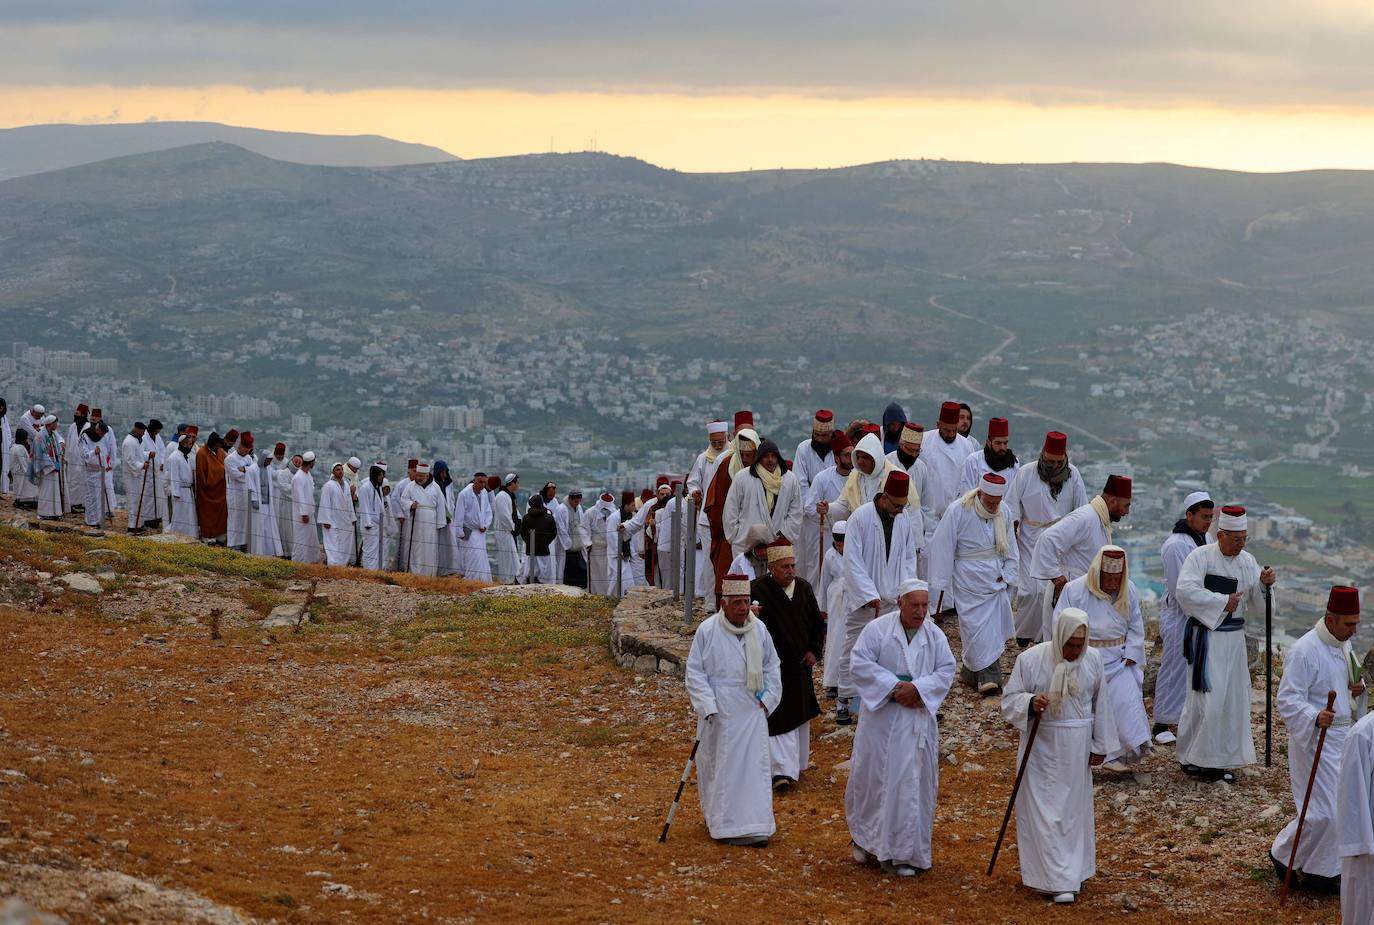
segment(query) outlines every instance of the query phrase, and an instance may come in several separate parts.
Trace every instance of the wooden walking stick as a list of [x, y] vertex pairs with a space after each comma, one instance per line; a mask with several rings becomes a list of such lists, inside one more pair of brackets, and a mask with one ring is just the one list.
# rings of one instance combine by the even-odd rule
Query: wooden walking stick
[[148, 471], [151, 465], [151, 461], [145, 461], [142, 482], [136, 511], [131, 511], [127, 526], [128, 531], [131, 532], [135, 529], [134, 522], [136, 516], [138, 520], [138, 529], [141, 529], [142, 525], [141, 509], [146, 489]]
[[825, 558], [825, 516], [821, 515], [819, 519], [818, 528], [819, 567], [823, 570]]
[[1272, 647], [1273, 616], [1272, 609], [1272, 586], [1264, 586], [1265, 608], [1266, 683], [1265, 702], [1265, 767], [1272, 767], [1273, 694], [1272, 673], [1273, 668]]
[[[1320, 730], [1311, 770], [1296, 828], [1288, 862], [1280, 895], [1280, 908], [1285, 904], [1289, 889], [1294, 864], [1310, 800], [1318, 771], [1328, 727]], [[1333, 711], [1337, 694], [1333, 690], [1328, 693], [1326, 711]]]
[[1038, 712], [1034, 716], [1027, 737], [1026, 745], [1008, 804], [994, 848], [986, 874], [991, 876], [1006, 833], [1013, 810], [1016, 798], [1023, 781], [1031, 751], [1036, 737], [1042, 716], [1042, 712]]
[[660, 844], [666, 842], [669, 830], [680, 804], [684, 789], [689, 779], [691, 770], [700, 742], [698, 737], [694, 742], [679, 782], [675, 796], [668, 812], [667, 818], [659, 839]]
[[65, 489], [65, 481], [67, 477], [67, 452], [68, 448], [65, 440], [62, 445], [62, 449], [58, 479], [60, 502], [60, 511], [62, 516], [65, 516], [68, 512]]

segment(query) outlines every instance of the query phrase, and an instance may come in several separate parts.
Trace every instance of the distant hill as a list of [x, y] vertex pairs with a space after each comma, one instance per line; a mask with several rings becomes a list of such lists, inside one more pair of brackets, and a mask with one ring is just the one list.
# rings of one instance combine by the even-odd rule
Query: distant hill
[[378, 135], [343, 136], [271, 131], [205, 122], [166, 122], [88, 125], [53, 124], [0, 129], [0, 180], [71, 167], [112, 158], [210, 142], [226, 142], [278, 160], [313, 165], [374, 167], [452, 161], [458, 158], [440, 149], [426, 145], [401, 142]]

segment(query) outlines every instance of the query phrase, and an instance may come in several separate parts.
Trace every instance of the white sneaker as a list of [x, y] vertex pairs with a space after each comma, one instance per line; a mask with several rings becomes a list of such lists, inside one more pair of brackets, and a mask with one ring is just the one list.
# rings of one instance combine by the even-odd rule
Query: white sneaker
[[1116, 772], [1124, 772], [1129, 770], [1128, 766], [1124, 763], [1118, 760], [1115, 761], [1107, 762], [1099, 766], [1102, 770]]
[[1157, 744], [1162, 746], [1175, 744], [1177, 740], [1176, 736], [1173, 732], [1166, 729], [1157, 734], [1153, 737], [1153, 741]]
[[917, 875], [918, 871], [914, 866], [902, 863], [882, 862], [881, 869], [886, 873], [901, 877], [913, 877]]
[[1070, 892], [1065, 892], [1054, 895], [1053, 900], [1056, 904], [1069, 904], [1074, 903], [1076, 898], [1074, 893]]

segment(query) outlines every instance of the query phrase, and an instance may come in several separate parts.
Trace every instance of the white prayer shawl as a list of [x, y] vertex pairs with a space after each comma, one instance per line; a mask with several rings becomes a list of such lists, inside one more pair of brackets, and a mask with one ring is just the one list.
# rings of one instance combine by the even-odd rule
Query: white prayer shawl
[[277, 501], [275, 514], [277, 521], [283, 556], [290, 558], [292, 553], [292, 541], [294, 536], [291, 499], [293, 473], [288, 462], [284, 460], [279, 461], [273, 460], [271, 476], [275, 487]]
[[1336, 809], [1338, 852], [1342, 862], [1341, 908], [1343, 925], [1374, 925], [1374, 714], [1368, 714], [1356, 724], [1346, 736], [1336, 789]]
[[62, 503], [62, 474], [60, 466], [65, 450], [62, 438], [56, 431], [50, 432], [43, 428], [40, 432], [35, 451], [35, 468], [39, 474], [40, 482], [38, 488], [38, 514], [43, 517], [61, 517], [64, 513]]
[[458, 504], [460, 511], [454, 518], [462, 517], [459, 527], [459, 572], [470, 580], [488, 582], [492, 580], [490, 560], [487, 550], [487, 532], [492, 528], [493, 514], [489, 493], [484, 489], [475, 491], [470, 483], [459, 493]]
[[246, 476], [249, 490], [250, 506], [256, 505], [251, 512], [251, 530], [248, 547], [249, 554], [279, 558], [282, 554], [275, 509], [278, 503], [275, 487], [269, 472], [264, 486], [263, 471], [256, 462], [249, 466]]
[[841, 476], [832, 465], [815, 474], [808, 489], [804, 492], [802, 521], [799, 537], [796, 543], [796, 574], [814, 586], [820, 578], [820, 562], [819, 549], [824, 543], [828, 559], [832, 541], [831, 527], [837, 520], [833, 512], [828, 512], [824, 520], [824, 526], [816, 510], [816, 504], [822, 501], [832, 504], [840, 498], [847, 476]]
[[943, 517], [948, 506], [959, 497], [959, 488], [963, 465], [968, 456], [979, 448], [968, 436], [956, 435], [951, 443], [946, 444], [937, 432], [928, 435], [922, 441], [920, 459], [924, 461], [929, 473], [928, 492], [931, 496], [928, 503], [937, 520]]
[[224, 458], [227, 512], [226, 545], [230, 547], [238, 547], [247, 545], [251, 528], [251, 508], [248, 493], [248, 483], [247, 470], [253, 464], [251, 455], [241, 455], [236, 448]]
[[[492, 579], [498, 583], [511, 584], [518, 582], [520, 558], [513, 532], [514, 528], [514, 502], [509, 492], [503, 489], [495, 492], [492, 501], [492, 523], [491, 530], [494, 534], [495, 561]], [[604, 576], [604, 561], [600, 566]], [[604, 593], [604, 589], [593, 593]]]
[[[293, 476], [291, 496], [292, 500], [293, 539], [292, 544], [292, 561], [313, 564], [320, 561], [318, 529], [315, 519], [316, 510], [314, 480], [311, 473], [302, 468]], [[307, 519], [303, 524], [302, 518]]]
[[14, 443], [9, 450], [9, 471], [11, 483], [6, 489], [12, 492], [15, 501], [26, 501], [36, 499], [39, 493], [37, 486], [29, 482], [27, 476], [27, 471], [31, 457], [30, 452], [18, 443]]
[[752, 836], [771, 836], [776, 829], [773, 815], [767, 715], [776, 709], [782, 694], [779, 660], [768, 631], [755, 619], [752, 631], [761, 649], [764, 689], [757, 697], [746, 689], [746, 638], [726, 632], [714, 618], [703, 621], [694, 635], [685, 670], [685, 684], [697, 719], [699, 744], [697, 754], [698, 793], [709, 834], [716, 839]]
[[929, 469], [923, 459], [919, 457], [908, 467], [904, 467], [897, 450], [888, 454], [887, 459], [896, 468], [906, 472], [911, 481], [912, 490], [915, 491], [920, 500], [919, 507], [923, 525], [923, 537], [921, 548], [925, 548], [938, 523], [938, 518], [931, 504], [931, 479]]
[[387, 500], [380, 487], [376, 486], [369, 479], [360, 482], [358, 489], [358, 524], [361, 534], [361, 563], [363, 568], [371, 570], [381, 570], [383, 566], [383, 554], [387, 508]]
[[[1336, 690], [1335, 719], [1327, 734], [1293, 868], [1304, 873], [1329, 878], [1341, 874], [1340, 831], [1337, 816], [1337, 786], [1344, 748], [1354, 720], [1366, 713], [1366, 695], [1354, 700], [1350, 697], [1349, 653], [1344, 646], [1332, 646], [1312, 629], [1286, 651], [1275, 704], [1288, 732], [1290, 780], [1295, 808], [1301, 806], [1311, 772], [1319, 731], [1315, 721], [1319, 712], [1324, 711], [1328, 692]], [[1295, 817], [1279, 832], [1272, 845], [1271, 854], [1287, 866], [1291, 854], [1297, 821]]]
[[409, 506], [404, 500], [405, 491], [413, 482], [408, 476], [399, 480], [393, 487], [388, 500], [388, 505], [397, 528], [395, 557], [391, 564], [397, 571], [408, 571], [407, 550], [410, 528]]
[[[1099, 651], [1085, 646], [1078, 669], [1078, 694], [1063, 699], [1057, 710], [1048, 709], [1043, 713], [1015, 806], [1018, 854], [1023, 883], [1029, 888], [1048, 893], [1078, 892], [1083, 882], [1095, 875], [1094, 793], [1089, 758], [1092, 754], [1107, 755], [1118, 740]], [[1053, 667], [1053, 640], [1029, 648], [1018, 656], [1001, 700], [1002, 717], [1020, 731], [1020, 743], [1014, 768], [1018, 768], [1025, 753], [1032, 701], [1037, 694], [1048, 693]]]
[[915, 577], [916, 552], [920, 528], [907, 510], [901, 510], [894, 518], [890, 551], [886, 545], [883, 526], [874, 503], [869, 501], [849, 516], [846, 529], [846, 549], [844, 557], [846, 606], [852, 611], [863, 607], [876, 598], [880, 603], [879, 610], [884, 611], [896, 607], [897, 591], [902, 583]]
[[323, 529], [324, 548], [326, 564], [338, 566], [350, 564], [353, 556], [352, 529], [354, 515], [348, 486], [344, 482], [331, 478], [325, 482], [320, 491], [316, 520]]
[[822, 685], [827, 688], [837, 688], [839, 683], [839, 664], [844, 640], [846, 619], [848, 612], [844, 596], [844, 557], [832, 547], [827, 553], [819, 586], [816, 591], [818, 602], [826, 614], [826, 637], [822, 670]]
[[[898, 611], [891, 611], [870, 622], [859, 635], [851, 654], [851, 670], [864, 713], [854, 738], [850, 773], [845, 793], [845, 808], [849, 831], [855, 843], [881, 860], [928, 870], [932, 866], [931, 839], [939, 777], [939, 733], [936, 716], [954, 680], [955, 662], [944, 633], [928, 619], [908, 642]], [[902, 707], [890, 698], [895, 686], [903, 679], [912, 681], [923, 703], [917, 708]]]
[[89, 526], [100, 526], [106, 513], [104, 502], [104, 474], [105, 468], [99, 449], [99, 442], [92, 440], [87, 434], [80, 437], [75, 454], [69, 451], [69, 457], [81, 474], [83, 483], [82, 497], [86, 499], [84, 510], [84, 521]]
[[402, 501], [405, 514], [411, 526], [405, 535], [401, 554], [411, 573], [431, 577], [437, 575], [437, 551], [439, 539], [439, 521], [444, 515], [443, 511], [445, 502], [443, 491], [432, 480], [427, 486], [412, 481], [406, 488]]
[[747, 550], [746, 535], [750, 526], [759, 523], [767, 525], [772, 532], [781, 534], [794, 544], [798, 541], [802, 521], [801, 490], [796, 476], [790, 472], [782, 472], [781, 483], [773, 510], [769, 511], [762, 482], [749, 472], [742, 470], [733, 478], [725, 503], [722, 518], [724, 531], [736, 555]]
[[[947, 508], [929, 544], [931, 605], [938, 604], [942, 591], [947, 604], [952, 602], [957, 611], [962, 645], [961, 661], [969, 671], [978, 672], [992, 665], [1001, 657], [1007, 641], [1014, 632], [1011, 609], [1011, 589], [1016, 581], [1018, 564], [1018, 546], [1008, 541], [1008, 556], [998, 557], [995, 547], [995, 521], [982, 519], [972, 507], [957, 503]], [[995, 517], [1000, 518], [1009, 539], [1012, 529], [1011, 513], [1000, 506]]]
[[[1211, 688], [1209, 692], [1194, 691], [1190, 683], [1178, 732], [1177, 757], [1180, 762], [1206, 768], [1235, 768], [1256, 762], [1251, 722], [1251, 683], [1243, 631], [1208, 632], [1207, 673]], [[1259, 581], [1260, 569], [1253, 556], [1244, 550], [1228, 559], [1214, 543], [1195, 549], [1184, 562], [1177, 585], [1178, 601], [1184, 612], [1210, 629], [1224, 622], [1227, 595], [1206, 591], [1203, 582], [1207, 573], [1236, 578], [1242, 597], [1234, 615], [1241, 619], [1252, 609], [1262, 612], [1264, 597]]]
[[[129, 433], [123, 440], [120, 451], [125, 487], [130, 526], [139, 527], [156, 516], [153, 466], [147, 458], [147, 451], [140, 439]], [[231, 494], [230, 503], [230, 520], [232, 525], [234, 510]], [[228, 472], [230, 459], [226, 459], [226, 476]]]
[[9, 491], [10, 455], [10, 450], [13, 443], [13, 432], [7, 416], [0, 416], [0, 492]]
[[[554, 582], [562, 584], [564, 571], [566, 547], [556, 536], [550, 547], [550, 555], [554, 571]], [[556, 497], [546, 502], [546, 507], [554, 517], [556, 525], [559, 511], [563, 505]]]
[[[607, 595], [616, 596], [619, 589], [621, 595], [630, 588], [644, 583], [642, 572], [638, 567], [639, 561], [632, 553], [629, 557], [621, 558], [621, 535], [619, 529], [622, 517], [621, 512], [618, 508], [607, 517], [604, 534], [606, 539], [607, 561]], [[617, 570], [620, 577], [617, 583]]]
[[[968, 456], [961, 465], [958, 492], [960, 496], [973, 489], [978, 488], [984, 475], [993, 471], [986, 461], [984, 449], [980, 448]], [[997, 474], [1003, 477], [1010, 486], [1020, 468], [1020, 463], [1018, 462], [1002, 470], [998, 470]]]
[[[113, 430], [106, 430], [100, 441], [102, 456], [106, 464], [105, 483], [105, 488], [108, 499], [108, 504], [111, 509], [119, 507], [115, 492], [115, 469], [120, 467], [119, 449]], [[132, 501], [126, 499], [126, 506], [136, 503], [136, 498]], [[128, 489], [127, 483], [125, 489], [127, 495]]]
[[1159, 618], [1159, 636], [1163, 649], [1157, 674], [1153, 704], [1153, 723], [1176, 726], [1180, 719], [1189, 683], [1188, 666], [1183, 654], [1184, 633], [1187, 618], [1178, 603], [1176, 593], [1177, 580], [1187, 556], [1198, 546], [1188, 534], [1171, 533], [1161, 546], [1161, 559], [1166, 590], [1160, 605]]
[[791, 470], [798, 480], [803, 496], [807, 493], [816, 476], [827, 467], [833, 466], [833, 453], [829, 453], [823, 458], [817, 454], [812, 445], [812, 440], [809, 438], [799, 443], [793, 455], [793, 465]]
[[[852, 453], [854, 467], [845, 479], [845, 485], [830, 514], [832, 523], [846, 518], [865, 503], [871, 502], [884, 486], [887, 473], [901, 469], [884, 454], [882, 441], [875, 434], [866, 434], [859, 440]], [[865, 474], [859, 464], [859, 454], [870, 456], [875, 464], [872, 473]]]
[[146, 432], [143, 438], [143, 447], [145, 454], [152, 454], [152, 467], [149, 474], [149, 491], [153, 494], [154, 518], [166, 522], [167, 518], [167, 478], [165, 468], [165, 451], [166, 443], [160, 436], [155, 437]]
[[437, 575], [444, 576], [462, 573], [463, 552], [461, 546], [463, 507], [462, 492], [470, 486], [460, 487], [452, 482], [445, 488], [433, 482], [439, 490], [440, 502], [436, 509], [436, 534], [435, 567]]
[[[196, 512], [194, 497], [194, 469], [190, 460], [178, 450], [169, 455], [168, 462], [169, 484], [171, 488], [172, 510], [172, 518], [169, 530], [174, 533], [199, 538], [198, 516]], [[100, 489], [99, 481], [92, 480], [90, 490], [94, 492]], [[288, 510], [288, 523], [290, 506], [288, 493], [286, 502], [281, 506]]]
[[[1129, 618], [1123, 617], [1112, 601], [1096, 597], [1089, 591], [1086, 576], [1067, 582], [1054, 609], [1051, 625], [1052, 635], [1060, 613], [1067, 608], [1078, 608], [1088, 615], [1088, 641], [1125, 640], [1118, 646], [1093, 648], [1100, 656], [1115, 728], [1120, 742], [1110, 743], [1108, 750], [1101, 752], [1109, 761], [1122, 760], [1132, 762], [1141, 758], [1151, 742], [1150, 725], [1143, 705], [1144, 623], [1134, 582], [1126, 582]], [[1125, 659], [1132, 659], [1136, 665], [1125, 665]]]
[[65, 495], [65, 505], [64, 514], [69, 512], [76, 506], [85, 506], [86, 484], [86, 468], [80, 454], [82, 436], [76, 423], [72, 422], [66, 429], [64, 448], [63, 472]]

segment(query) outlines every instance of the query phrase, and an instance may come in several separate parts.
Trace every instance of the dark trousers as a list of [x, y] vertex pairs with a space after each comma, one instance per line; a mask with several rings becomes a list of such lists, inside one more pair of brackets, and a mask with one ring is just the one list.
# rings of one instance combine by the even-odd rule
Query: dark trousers
[[564, 574], [563, 583], [570, 586], [586, 589], [588, 585], [588, 574], [584, 552], [570, 550], [565, 553]]

